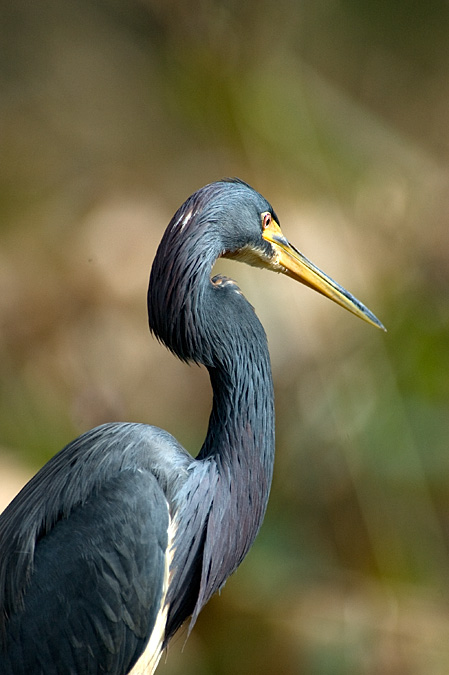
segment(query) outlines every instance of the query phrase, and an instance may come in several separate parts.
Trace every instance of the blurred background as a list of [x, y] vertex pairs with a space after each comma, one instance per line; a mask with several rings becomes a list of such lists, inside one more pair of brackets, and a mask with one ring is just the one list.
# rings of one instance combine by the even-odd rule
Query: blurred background
[[0, 9], [0, 503], [2, 509], [34, 471], [72, 438], [91, 427], [110, 420], [142, 420], [168, 429], [195, 455], [205, 434], [211, 399], [206, 372], [179, 363], [147, 334], [146, 285], [156, 246], [174, 210], [199, 186], [225, 176], [241, 176], [271, 201], [291, 242], [370, 307], [389, 329], [385, 335], [292, 281], [227, 261], [216, 267], [237, 280], [266, 326], [272, 355], [277, 407], [277, 460], [271, 499], [264, 526], [247, 560], [202, 613], [192, 635], [178, 634], [157, 671], [169, 675], [278, 675], [441, 675], [449, 673], [449, 6], [446, 2], [326, 0], [203, 0], [195, 3], [178, 0], [3, 0]]

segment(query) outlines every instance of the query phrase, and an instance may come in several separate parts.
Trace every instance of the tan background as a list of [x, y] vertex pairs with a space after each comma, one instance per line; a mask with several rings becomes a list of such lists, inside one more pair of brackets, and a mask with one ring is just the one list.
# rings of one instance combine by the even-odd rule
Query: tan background
[[449, 672], [448, 549], [449, 497], [449, 292], [449, 39], [449, 6], [445, 3], [269, 0], [240, 2], [129, 0], [46, 0], [36, 3], [5, 0], [0, 9], [0, 504], [5, 505], [29, 475], [68, 441], [91, 426], [110, 420], [141, 420], [165, 427], [195, 454], [205, 433], [211, 395], [205, 372], [179, 363], [147, 334], [145, 299], [148, 274], [157, 243], [172, 213], [193, 190], [222, 176], [239, 175], [271, 200], [287, 236], [316, 263], [368, 305], [389, 328], [385, 336], [292, 281], [230, 263], [219, 265], [236, 279], [257, 310], [269, 335], [277, 398], [277, 461], [271, 502], [263, 530], [246, 562], [205, 610], [186, 645], [181, 634], [159, 669], [168, 674], [438, 675]]

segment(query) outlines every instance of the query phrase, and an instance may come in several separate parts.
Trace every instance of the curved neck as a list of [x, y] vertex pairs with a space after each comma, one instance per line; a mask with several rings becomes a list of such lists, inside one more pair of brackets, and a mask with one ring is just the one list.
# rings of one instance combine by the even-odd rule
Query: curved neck
[[175, 214], [164, 235], [153, 263], [148, 294], [149, 327], [161, 341], [182, 360], [192, 360], [205, 365], [209, 371], [213, 392], [213, 405], [206, 438], [197, 459], [202, 460], [215, 458], [219, 470], [224, 466], [232, 470], [236, 482], [243, 482], [241, 467], [248, 461], [250, 477], [261, 481], [267, 494], [270, 487], [274, 452], [274, 402], [270, 360], [265, 332], [253, 309], [234, 282], [224, 277], [210, 279], [211, 269], [217, 257], [222, 253], [217, 225], [205, 221], [190, 227], [195, 218], [195, 205], [188, 201]]
[[[253, 340], [249, 340], [246, 331], [220, 333], [226, 348], [213, 351], [215, 366], [208, 366], [213, 392], [213, 403], [206, 438], [198, 456], [192, 463], [189, 476], [173, 503], [178, 535], [175, 540], [172, 581], [168, 594], [169, 609], [166, 638], [170, 637], [188, 616], [192, 615], [190, 631], [202, 608], [238, 566], [248, 552], [262, 523], [270, 491], [274, 460], [274, 402], [270, 363], [266, 341], [261, 325], [253, 313], [251, 328], [258, 328]], [[233, 326], [232, 317], [228, 315], [229, 325]], [[245, 301], [249, 312], [253, 311]]]
[[180, 225], [186, 216], [177, 213], [164, 238], [153, 265], [148, 296], [149, 321], [151, 329], [159, 339], [180, 358], [204, 364], [209, 371], [213, 392], [213, 403], [206, 438], [198, 456], [191, 464], [188, 477], [179, 492], [173, 495], [172, 508], [177, 528], [172, 566], [172, 579], [168, 593], [169, 611], [166, 638], [170, 637], [190, 614], [194, 623], [202, 607], [240, 563], [248, 551], [261, 525], [269, 496], [274, 462], [274, 401], [270, 361], [265, 333], [253, 309], [233, 281], [220, 277], [210, 280], [211, 267], [220, 251], [209, 229], [209, 240], [215, 244], [205, 248], [204, 238], [186, 236]]

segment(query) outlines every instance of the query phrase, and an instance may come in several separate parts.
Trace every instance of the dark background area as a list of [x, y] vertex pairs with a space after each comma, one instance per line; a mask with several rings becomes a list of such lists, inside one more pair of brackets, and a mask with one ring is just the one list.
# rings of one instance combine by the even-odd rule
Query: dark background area
[[449, 672], [449, 291], [449, 5], [445, 2], [326, 0], [229, 1], [111, 0], [2, 1], [0, 8], [0, 499], [3, 507], [30, 474], [77, 434], [109, 420], [139, 420], [167, 428], [195, 455], [206, 431], [211, 391], [205, 371], [179, 363], [148, 335], [145, 302], [148, 274], [158, 241], [174, 210], [199, 186], [225, 176], [240, 176], [272, 202], [287, 237], [305, 254], [369, 306], [389, 328], [386, 336], [293, 281], [223, 260], [216, 267], [235, 278], [257, 310], [269, 335], [276, 391], [277, 459], [271, 499], [264, 526], [247, 560], [203, 612], [189, 640], [181, 632], [158, 667], [161, 674], [440, 675]]

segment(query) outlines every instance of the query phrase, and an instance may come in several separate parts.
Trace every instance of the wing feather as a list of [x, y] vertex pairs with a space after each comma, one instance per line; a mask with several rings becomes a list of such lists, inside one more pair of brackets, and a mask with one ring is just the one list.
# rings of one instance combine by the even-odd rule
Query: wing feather
[[22, 609], [10, 617], [7, 626], [6, 650], [0, 661], [2, 675], [71, 675], [77, 673], [91, 674], [108, 672], [112, 675], [123, 675], [131, 669], [143, 652], [150, 636], [160, 608], [162, 598], [169, 519], [167, 500], [154, 475], [149, 471], [125, 469], [107, 481], [83, 503], [74, 508], [67, 519], [62, 519], [36, 544], [33, 568]]

